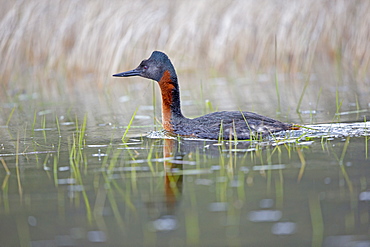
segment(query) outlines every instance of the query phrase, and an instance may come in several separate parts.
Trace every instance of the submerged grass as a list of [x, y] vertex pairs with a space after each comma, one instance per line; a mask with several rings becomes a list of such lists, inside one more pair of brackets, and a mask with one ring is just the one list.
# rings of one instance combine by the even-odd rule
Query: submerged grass
[[[296, 108], [296, 112], [299, 113], [300, 111], [301, 106], [303, 98], [305, 94], [305, 92], [309, 84], [309, 77], [308, 77], [305, 82], [305, 84], [300, 97]], [[319, 95], [320, 95], [319, 93], [318, 97], [319, 99]]]
[[298, 184], [300, 182], [303, 176], [305, 169], [306, 165], [306, 161], [304, 157], [304, 155], [300, 148], [297, 148], [296, 150], [298, 155], [301, 162], [301, 168], [300, 168], [297, 180]]
[[134, 119], [138, 110], [138, 108], [136, 108], [136, 109], [132, 115], [132, 116], [128, 125], [126, 128], [124, 133], [122, 137], [122, 142], [125, 142], [126, 137], [128, 132], [130, 129]]
[[[276, 147], [257, 145], [256, 151], [237, 151], [238, 145], [246, 143], [231, 139], [223, 140], [222, 148], [227, 149], [217, 154], [198, 148], [193, 152], [183, 152], [193, 144], [182, 150], [178, 148], [173, 154], [182, 154], [186, 162], [195, 160], [196, 166], [184, 165], [184, 171], [175, 169], [175, 174], [192, 170], [184, 176], [184, 187], [174, 187], [177, 202], [174, 214], [179, 215], [178, 220], [180, 226], [176, 228], [175, 235], [183, 230], [184, 234], [179, 237], [185, 239], [189, 245], [203, 245], [204, 237], [201, 232], [213, 231], [214, 227], [204, 222], [208, 220], [212, 223], [221, 214], [220, 220], [227, 223], [227, 228], [221, 226], [230, 243], [235, 243], [239, 240], [247, 242], [239, 232], [245, 228], [246, 220], [245, 213], [253, 208], [258, 200], [274, 198], [277, 209], [289, 211], [291, 201], [296, 202], [302, 196], [306, 201], [306, 193], [300, 194], [299, 187], [293, 189], [299, 194], [290, 194], [290, 185], [294, 186], [297, 172], [304, 189], [314, 189], [316, 176], [311, 177], [310, 171], [305, 171], [303, 161], [306, 157], [309, 165], [311, 156], [303, 157], [303, 148], [295, 143], [280, 145]], [[80, 202], [87, 212], [86, 221], [92, 222], [92, 227], [113, 235], [114, 228], [118, 228], [119, 234], [127, 234], [135, 224], [140, 224], [141, 229], [137, 230], [136, 234], [152, 234], [156, 238], [160, 232], [154, 233], [147, 228], [157, 217], [161, 216], [163, 211], [168, 212], [157, 206], [156, 198], [162, 201], [162, 194], [156, 194], [163, 189], [162, 172], [154, 174], [155, 165], [151, 164], [159, 153], [163, 140], [144, 142], [140, 147], [145, 150], [139, 150], [138, 159], [143, 160], [143, 164], [129, 162], [132, 155], [129, 150], [122, 148], [131, 145], [126, 142], [122, 145], [118, 137], [115, 144], [113, 138], [101, 142], [107, 143], [104, 159], [91, 164], [90, 170], [86, 174], [82, 172], [86, 161], [86, 154], [91, 155], [87, 142], [86, 133], [89, 133], [86, 115], [83, 120], [77, 120], [73, 130], [74, 134], [69, 143], [71, 176], [76, 180], [76, 186], [82, 185], [80, 191], [70, 191], [71, 200], [76, 206]], [[318, 194], [323, 193], [320, 188], [317, 192], [310, 192], [308, 198], [309, 208], [313, 230], [312, 241], [314, 246], [321, 244], [324, 230], [322, 220], [323, 216], [330, 218], [327, 211], [321, 211], [321, 204], [328, 201], [318, 199]], [[210, 212], [208, 207], [215, 202], [220, 202], [227, 206], [222, 213]], [[354, 228], [354, 216], [357, 211], [353, 210], [354, 214], [346, 215], [346, 222], [349, 229]], [[346, 182], [355, 178], [351, 176], [352, 171], [345, 172], [346, 167], [341, 165], [342, 173]], [[296, 165], [299, 160], [294, 154], [292, 162], [286, 162], [286, 158], [291, 159], [290, 152], [297, 152], [302, 164], [300, 171]], [[57, 155], [54, 155], [54, 183], [58, 182], [57, 165]], [[343, 160], [344, 156], [348, 151], [349, 140], [339, 155], [339, 160]], [[144, 175], [141, 169], [125, 170], [113, 168], [136, 168], [136, 166], [149, 168]], [[299, 217], [307, 218], [307, 212], [298, 212]], [[253, 167], [267, 165], [263, 170], [253, 170]], [[179, 138], [173, 142], [185, 145], [183, 139]], [[286, 164], [286, 168], [273, 168], [277, 164]], [[52, 160], [51, 155], [45, 155], [42, 160]], [[211, 173], [193, 173], [208, 169]], [[202, 191], [206, 191], [204, 198], [198, 195]], [[173, 236], [171, 231], [165, 231], [166, 235]], [[172, 177], [171, 184], [175, 184], [176, 177]], [[356, 191], [357, 187], [354, 182], [352, 191]], [[55, 127], [55, 133], [60, 135], [60, 131]], [[220, 165], [219, 171], [212, 168]], [[52, 119], [53, 123], [58, 125], [58, 121]], [[303, 172], [308, 172], [307, 176], [302, 176]], [[296, 217], [292, 221], [298, 221], [301, 219]], [[58, 192], [64, 191], [61, 185]], [[92, 183], [88, 176], [94, 177]], [[4, 199], [4, 207], [6, 211], [6, 200]], [[257, 227], [260, 223], [251, 223]], [[3, 198], [8, 195], [3, 191]], [[108, 209], [109, 215], [103, 214]], [[149, 240], [153, 245], [159, 244]], [[270, 142], [276, 142], [280, 139], [275, 139]], [[160, 161], [158, 167], [162, 171]], [[63, 199], [67, 197], [61, 192]], [[266, 230], [270, 233], [270, 225]], [[48, 133], [48, 139], [53, 135]], [[149, 198], [154, 197], [154, 203]], [[336, 176], [335, 170], [331, 175]], [[7, 190], [7, 183], [3, 188]], [[41, 120], [37, 119], [38, 125]], [[361, 183], [366, 183], [366, 179]]]
[[312, 192], [309, 196], [309, 207], [311, 218], [312, 231], [312, 235], [311, 246], [322, 246], [322, 244], [324, 236], [324, 225], [322, 212], [320, 202], [318, 195], [312, 194]]
[[12, 118], [14, 112], [16, 108], [17, 107], [13, 107], [8, 117], [6, 124], [6, 126], [8, 126]]
[[[86, 169], [86, 162], [87, 160], [86, 155], [83, 151], [85, 144], [85, 135], [87, 119], [87, 115], [86, 114], [80, 127], [78, 124], [78, 120], [76, 116], [76, 126], [75, 124], [76, 129], [75, 133], [72, 135], [72, 139], [69, 144], [69, 161], [71, 172], [72, 177], [76, 180], [78, 185], [82, 186], [81, 191], [86, 211], [86, 217], [89, 224], [92, 224], [93, 217], [92, 216], [92, 212], [89, 200], [87, 194], [86, 190], [83, 186], [85, 186], [82, 179], [81, 170], [84, 166]], [[75, 200], [76, 205], [79, 203], [78, 198], [78, 193], [76, 190], [74, 193], [75, 196], [70, 198]]]
[[339, 123], [340, 119], [340, 110], [342, 106], [343, 102], [344, 101], [340, 99], [339, 92], [337, 88], [336, 92], [335, 96], [336, 94], [335, 100], [336, 98], [336, 112], [334, 117]]
[[2, 158], [0, 158], [0, 162], [1, 162], [5, 170], [7, 175], [10, 175], [11, 174], [9, 169], [4, 159]]
[[22, 202], [23, 196], [23, 189], [20, 176], [19, 158], [19, 132], [17, 132], [16, 147], [16, 161], [15, 159], [16, 172], [18, 188], [18, 192], [20, 197], [20, 201]]

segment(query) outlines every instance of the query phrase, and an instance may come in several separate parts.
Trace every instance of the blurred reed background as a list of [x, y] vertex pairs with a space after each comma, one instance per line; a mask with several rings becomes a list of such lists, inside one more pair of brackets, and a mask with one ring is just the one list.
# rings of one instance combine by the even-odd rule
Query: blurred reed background
[[[76, 81], [88, 80], [88, 87], [102, 88], [105, 83], [112, 80], [111, 74], [136, 67], [143, 58], [148, 58], [153, 50], [163, 50], [170, 56], [180, 76], [186, 78], [189, 73], [203, 73], [205, 78], [211, 75], [215, 77], [255, 77], [260, 73], [270, 73], [275, 70], [279, 73], [290, 74], [302, 73], [303, 75], [313, 73], [327, 75], [319, 84], [342, 81], [365, 90], [369, 85], [370, 37], [370, 1], [327, 0], [275, 1], [271, 0], [181, 1], [166, 0], [152, 1], [100, 1], [42, 0], [10, 1], [0, 0], [2, 7], [0, 11], [0, 46], [1, 60], [0, 67], [2, 92], [8, 95], [15, 90], [38, 91], [50, 97], [58, 96], [67, 90], [72, 91], [84, 83]], [[295, 103], [302, 92], [302, 82], [296, 93]], [[318, 89], [311, 94], [318, 95]], [[289, 83], [295, 83], [292, 78]]]

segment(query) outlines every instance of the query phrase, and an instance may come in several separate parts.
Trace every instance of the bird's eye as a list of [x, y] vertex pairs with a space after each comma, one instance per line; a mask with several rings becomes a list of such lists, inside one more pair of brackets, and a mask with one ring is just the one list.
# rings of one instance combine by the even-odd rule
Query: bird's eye
[[148, 68], [148, 66], [144, 65], [143, 68], [145, 70], [149, 69]]

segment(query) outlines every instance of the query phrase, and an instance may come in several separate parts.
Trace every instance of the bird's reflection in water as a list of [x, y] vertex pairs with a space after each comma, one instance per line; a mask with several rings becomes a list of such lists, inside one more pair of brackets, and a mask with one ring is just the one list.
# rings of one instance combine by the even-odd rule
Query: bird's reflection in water
[[[230, 143], [226, 142], [221, 147], [219, 143], [214, 141], [204, 140], [188, 140], [180, 138], [182, 139], [163, 139], [163, 172], [164, 170], [163, 180], [164, 190], [159, 194], [153, 195], [153, 192], [150, 196], [151, 200], [147, 200], [147, 206], [151, 220], [150, 226], [152, 231], [170, 231], [176, 229], [178, 225], [177, 214], [177, 209], [181, 200], [183, 189], [183, 166], [189, 164], [195, 163], [182, 159], [186, 156], [194, 152], [205, 153], [211, 157], [216, 157], [223, 153], [223, 148], [236, 148], [235, 143]], [[238, 143], [238, 147], [244, 150], [250, 147], [250, 142], [243, 142]]]
[[181, 198], [183, 183], [183, 173], [182, 175], [183, 163], [182, 165], [183, 156], [180, 151], [180, 144], [177, 140], [171, 139], [164, 139], [163, 154], [164, 176], [164, 197], [159, 196], [160, 200], [156, 199], [156, 203], [149, 203], [152, 205], [148, 209], [152, 212], [151, 214], [152, 220], [150, 224], [151, 230], [156, 231], [168, 231], [175, 230], [178, 225], [178, 221], [176, 215], [176, 211], [177, 205]]

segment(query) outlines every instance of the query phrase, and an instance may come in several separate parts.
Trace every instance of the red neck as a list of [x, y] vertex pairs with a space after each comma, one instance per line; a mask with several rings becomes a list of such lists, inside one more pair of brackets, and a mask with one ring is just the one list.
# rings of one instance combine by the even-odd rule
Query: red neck
[[180, 104], [179, 90], [176, 77], [171, 77], [171, 74], [169, 70], [166, 70], [163, 75], [159, 82], [158, 82], [161, 90], [162, 98], [162, 124], [164, 129], [168, 131], [173, 131], [172, 121], [174, 117], [183, 117], [181, 113]]

